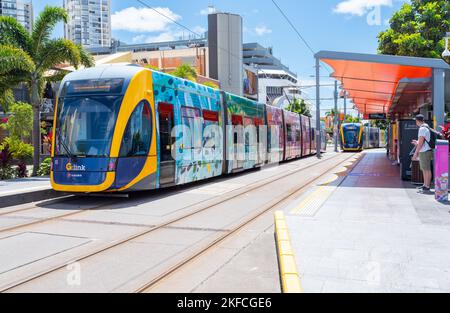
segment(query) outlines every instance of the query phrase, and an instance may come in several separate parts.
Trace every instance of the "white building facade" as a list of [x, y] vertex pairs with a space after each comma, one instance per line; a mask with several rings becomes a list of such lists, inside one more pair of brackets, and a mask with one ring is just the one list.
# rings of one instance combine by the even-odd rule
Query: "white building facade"
[[33, 27], [33, 8], [31, 0], [27, 1], [28, 0], [0, 0], [0, 16], [10, 16], [16, 18], [18, 22], [22, 24], [30, 33]]
[[77, 44], [81, 44], [85, 47], [111, 47], [111, 0], [64, 0], [64, 7], [68, 12], [69, 17], [68, 22], [64, 27], [65, 38], [70, 40]]
[[257, 75], [257, 100], [260, 102], [272, 105], [274, 100], [282, 96], [286, 96], [286, 93], [291, 92], [298, 87], [298, 82], [297, 75], [290, 71], [288, 67], [282, 64], [280, 60], [274, 57], [272, 48], [267, 48], [262, 46], [257, 43], [248, 43], [243, 45], [243, 51], [244, 63], [247, 69], [251, 69], [251, 71]]

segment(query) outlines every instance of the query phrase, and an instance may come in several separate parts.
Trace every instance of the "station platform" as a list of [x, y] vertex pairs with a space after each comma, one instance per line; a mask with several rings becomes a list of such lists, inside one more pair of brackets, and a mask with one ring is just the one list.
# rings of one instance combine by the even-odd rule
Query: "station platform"
[[58, 197], [64, 194], [56, 192], [51, 188], [49, 177], [34, 177], [32, 178], [14, 179], [12, 180], [0, 181], [0, 207], [4, 207], [16, 205]]
[[450, 292], [450, 206], [436, 202], [433, 195], [421, 195], [411, 183], [401, 181], [398, 167], [387, 159], [385, 150], [365, 151], [360, 159], [352, 165], [347, 164], [351, 170], [342, 169], [341, 175], [332, 174], [317, 185], [306, 195], [296, 200], [284, 209], [286, 220], [303, 290], [308, 293], [349, 292]]

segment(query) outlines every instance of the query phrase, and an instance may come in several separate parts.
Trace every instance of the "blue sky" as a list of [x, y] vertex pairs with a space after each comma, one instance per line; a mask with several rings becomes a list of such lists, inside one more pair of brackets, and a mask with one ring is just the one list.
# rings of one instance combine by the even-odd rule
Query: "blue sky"
[[[377, 34], [386, 28], [386, 22], [392, 15], [407, 0], [319, 0], [315, 1], [305, 0], [276, 0], [314, 50], [329, 50], [376, 53], [377, 47]], [[159, 9], [169, 16], [197, 32], [204, 32], [207, 27], [207, 7], [213, 4], [219, 11], [238, 13], [244, 17], [244, 42], [258, 42], [265, 46], [272, 46], [276, 57], [280, 58], [293, 71], [297, 73], [304, 84], [308, 85], [314, 82], [310, 75], [314, 74], [314, 60], [311, 53], [291, 29], [273, 4], [271, 0], [163, 0], [143, 0], [148, 4]], [[112, 0], [113, 37], [129, 43], [173, 39], [177, 39], [183, 35], [186, 37], [190, 34], [166, 19], [148, 10], [136, 0]], [[35, 16], [47, 5], [62, 5], [63, 0], [33, 0]], [[63, 26], [59, 25], [53, 36], [63, 36]], [[330, 90], [325, 88], [323, 97], [330, 97]], [[332, 102], [324, 101], [328, 107]], [[312, 95], [314, 90], [308, 90]]]

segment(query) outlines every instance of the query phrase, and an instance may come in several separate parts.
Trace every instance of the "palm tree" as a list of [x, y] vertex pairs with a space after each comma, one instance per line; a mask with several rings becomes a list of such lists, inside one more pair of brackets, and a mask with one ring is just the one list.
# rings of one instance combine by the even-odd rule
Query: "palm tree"
[[329, 117], [333, 117], [333, 118], [339, 114], [339, 112], [334, 109], [332, 109], [326, 113], [326, 116]]
[[195, 69], [191, 66], [187, 64], [182, 64], [184, 65], [179, 66], [176, 70], [170, 73], [171, 75], [188, 80], [195, 82], [197, 78], [197, 73]]
[[27, 53], [20, 49], [5, 45], [0, 45], [0, 104], [5, 114], [8, 110], [8, 105], [15, 100], [12, 93], [11, 87], [17, 84], [21, 81], [35, 69], [34, 63], [33, 62]]
[[11, 17], [0, 17], [0, 45], [5, 45], [19, 49], [31, 59], [34, 67], [23, 79], [19, 79], [28, 83], [30, 90], [31, 102], [33, 109], [33, 130], [32, 134], [34, 147], [33, 166], [33, 176], [35, 176], [39, 167], [40, 121], [40, 104], [46, 80], [51, 78], [44, 78], [46, 72], [51, 69], [58, 71], [56, 65], [64, 63], [68, 63], [77, 68], [81, 64], [85, 66], [93, 66], [93, 59], [86, 50], [70, 41], [65, 39], [51, 39], [51, 35], [54, 28], [59, 22], [67, 22], [68, 16], [67, 12], [63, 8], [46, 6], [37, 18], [31, 34], [28, 33], [24, 27]]

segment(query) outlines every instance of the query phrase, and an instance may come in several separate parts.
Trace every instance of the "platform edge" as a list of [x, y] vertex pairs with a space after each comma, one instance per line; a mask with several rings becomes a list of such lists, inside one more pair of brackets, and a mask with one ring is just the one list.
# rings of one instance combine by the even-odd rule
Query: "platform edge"
[[297, 267], [297, 265], [291, 242], [284, 212], [278, 211], [274, 213], [275, 225], [275, 236], [277, 251], [279, 270], [280, 275], [281, 287], [283, 293], [302, 293], [304, 292]]

